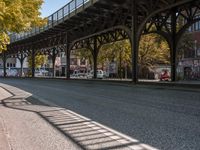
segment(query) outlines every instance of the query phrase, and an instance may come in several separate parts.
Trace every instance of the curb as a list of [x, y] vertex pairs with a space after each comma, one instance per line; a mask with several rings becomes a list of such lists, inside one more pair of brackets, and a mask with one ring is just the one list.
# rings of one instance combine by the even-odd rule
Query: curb
[[43, 103], [49, 106], [54, 107], [61, 107], [57, 105], [52, 102], [50, 102], [46, 100], [35, 95], [32, 95], [31, 98], [35, 100]]
[[[63, 81], [71, 83], [82, 83], [94, 85], [95, 84], [101, 84], [99, 85], [105, 84], [115, 86], [135, 87], [136, 87], [157, 88], [173, 90], [181, 90], [199, 92], [200, 90], [200, 83], [194, 84], [190, 83], [172, 82], [149, 82], [141, 81], [137, 83], [136, 84], [130, 81], [121, 81], [105, 80], [91, 79], [93, 80], [85, 79], [86, 80], [78, 79], [71, 79], [67, 80], [66, 78], [44, 78], [40, 77], [42, 78], [18, 78], [17, 79], [24, 80], [34, 80], [38, 81], [43, 80], [59, 81]], [[10, 78], [11, 79], [15, 79], [17, 78]], [[9, 79], [8, 77], [7, 79]]]

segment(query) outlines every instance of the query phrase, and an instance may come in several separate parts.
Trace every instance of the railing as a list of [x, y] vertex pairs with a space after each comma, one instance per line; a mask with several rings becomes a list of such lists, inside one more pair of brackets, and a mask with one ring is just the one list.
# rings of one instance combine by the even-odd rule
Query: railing
[[56, 25], [61, 22], [62, 22], [67, 18], [78, 9], [81, 7], [83, 7], [84, 10], [84, 5], [88, 5], [86, 4], [90, 2], [90, 1], [94, 1], [92, 0], [73, 0], [67, 4], [63, 7], [48, 17], [47, 18], [47, 24], [42, 27], [37, 27], [33, 28], [29, 31], [28, 32], [14, 33], [10, 35], [10, 39], [11, 43], [14, 42], [25, 39], [27, 38], [35, 35], [49, 29], [50, 28]]

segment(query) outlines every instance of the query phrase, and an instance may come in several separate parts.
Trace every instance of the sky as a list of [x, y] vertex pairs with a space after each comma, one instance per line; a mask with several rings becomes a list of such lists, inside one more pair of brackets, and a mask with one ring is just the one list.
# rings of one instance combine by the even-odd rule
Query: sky
[[72, 0], [44, 0], [44, 4], [42, 5], [41, 14], [42, 12], [42, 17], [46, 17], [49, 16], [61, 8], [69, 2]]

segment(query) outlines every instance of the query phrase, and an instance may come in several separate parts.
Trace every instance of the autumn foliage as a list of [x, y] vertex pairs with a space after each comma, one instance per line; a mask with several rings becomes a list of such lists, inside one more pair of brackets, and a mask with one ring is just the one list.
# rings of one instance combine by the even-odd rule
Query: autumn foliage
[[39, 26], [43, 25], [45, 22], [46, 21], [39, 16], [41, 15], [40, 11], [39, 11], [43, 2], [43, 0], [0, 0], [0, 46], [0, 52], [3, 52], [1, 51], [6, 50], [6, 45], [9, 44], [9, 39], [8, 34], [13, 32], [17, 32], [17, 33], [31, 29], [32, 27]]

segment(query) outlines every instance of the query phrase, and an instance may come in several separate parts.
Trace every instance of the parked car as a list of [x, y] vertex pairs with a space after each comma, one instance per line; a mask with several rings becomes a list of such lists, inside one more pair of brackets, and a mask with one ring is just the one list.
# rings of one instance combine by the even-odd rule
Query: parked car
[[101, 70], [97, 70], [97, 78], [99, 79], [103, 79], [104, 77], [104, 72]]
[[170, 79], [170, 75], [168, 70], [163, 70], [160, 76], [160, 81], [169, 81]]
[[109, 78], [109, 73], [105, 71], [103, 71], [104, 77], [105, 78]]
[[[104, 72], [102, 71], [104, 70], [97, 70], [97, 79], [103, 79], [105, 76]], [[94, 71], [93, 70], [91, 71], [90, 72], [87, 76], [87, 78], [93, 78], [94, 76]]]
[[43, 69], [36, 69], [35, 72], [35, 77], [41, 77], [48, 76], [48, 72], [49, 73], [47, 70]]
[[75, 70], [74, 70], [73, 74], [70, 75], [70, 78], [73, 79], [80, 79], [78, 78], [82, 79], [86, 79], [87, 77], [87, 73], [85, 71]]

